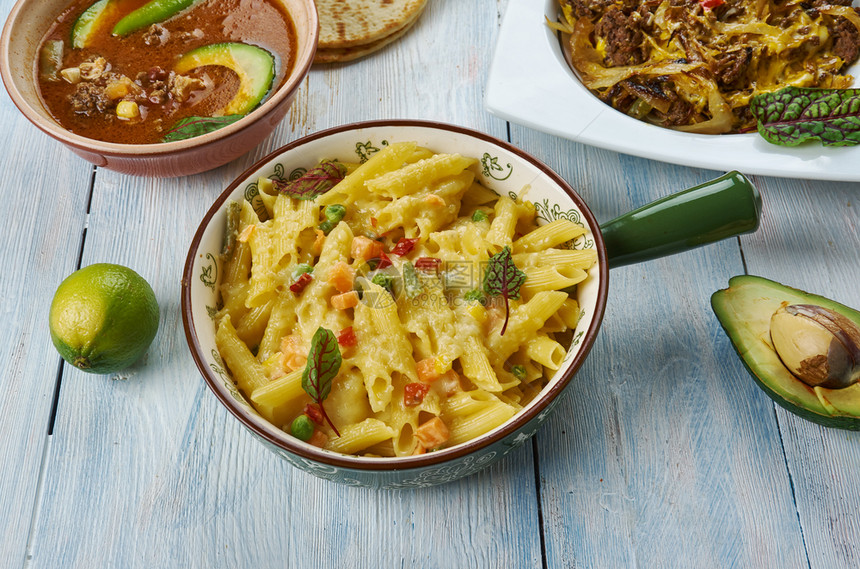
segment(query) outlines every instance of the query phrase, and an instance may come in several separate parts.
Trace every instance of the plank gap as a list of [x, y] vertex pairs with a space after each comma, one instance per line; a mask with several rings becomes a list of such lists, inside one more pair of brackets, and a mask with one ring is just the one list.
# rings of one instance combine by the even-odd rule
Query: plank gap
[[539, 455], [536, 438], [534, 435], [531, 440], [533, 456], [533, 462], [535, 481], [535, 490], [537, 506], [538, 524], [540, 542], [541, 560], [542, 569], [548, 569], [544, 525], [544, 521], [542, 509], [542, 504]]
[[48, 436], [43, 447], [42, 455], [39, 468], [39, 475], [33, 505], [30, 523], [28, 531], [24, 558], [21, 563], [22, 569], [27, 569], [31, 567], [33, 558], [34, 541], [38, 519], [43, 501], [45, 483], [48, 459], [51, 447], [52, 437]]
[[749, 276], [749, 273], [746, 258], [744, 252], [743, 244], [739, 236], [736, 238], [738, 242], [739, 250], [744, 274]]
[[810, 553], [799, 509], [794, 481], [787, 454], [788, 450], [783, 435], [781, 425], [777, 411], [777, 403], [772, 403], [772, 409], [778, 435], [779, 435], [780, 445], [782, 449], [785, 468], [788, 479], [792, 503], [795, 509], [795, 514], [800, 535], [801, 542], [806, 559], [806, 568], [811, 569]]
[[[84, 225], [82, 229], [75, 265], [75, 270], [79, 270], [81, 267], [85, 247], [91, 207], [94, 191], [96, 168], [94, 165], [91, 172], [85, 214]], [[57, 413], [60, 390], [63, 374], [63, 366], [64, 360], [59, 358], [52, 403], [48, 419], [47, 434], [50, 437], [53, 433]]]
[[54, 389], [52, 402], [48, 420], [47, 435], [50, 437], [53, 433], [57, 412], [60, 389], [60, 385], [62, 380], [64, 365], [63, 367], [64, 359], [59, 358], [56, 375], [56, 379]]
[[89, 186], [88, 189], [88, 194], [86, 210], [87, 217], [85, 227], [88, 226], [89, 214], [90, 214], [94, 191], [97, 168], [94, 164], [91, 171]]

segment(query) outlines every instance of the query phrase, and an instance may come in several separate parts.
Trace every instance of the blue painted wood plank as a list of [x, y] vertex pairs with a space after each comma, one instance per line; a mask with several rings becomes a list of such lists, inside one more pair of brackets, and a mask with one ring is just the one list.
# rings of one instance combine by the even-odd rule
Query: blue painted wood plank
[[[736, 238], [687, 253], [610, 271], [609, 298], [603, 328], [587, 362], [575, 379], [567, 400], [538, 436], [539, 464], [548, 567], [806, 567], [805, 555], [779, 433], [771, 405], [757, 397], [757, 389], [743, 378], [744, 371], [710, 310], [709, 295], [744, 268]], [[559, 146], [539, 135], [515, 129], [515, 142], [545, 153], [544, 159], [577, 187], [600, 221], [605, 221], [678, 190], [696, 185], [721, 173], [666, 165], [569, 143]]]
[[[55, 287], [75, 268], [84, 225], [91, 167], [32, 126], [17, 109], [4, 89], [0, 91], [0, 173], [0, 196], [4, 204], [5, 237], [0, 252], [3, 270], [0, 274], [0, 314], [4, 315], [0, 331], [0, 391], [6, 395], [0, 400], [0, 513], [0, 554], [8, 566], [19, 566], [25, 562], [27, 542], [39, 490], [40, 472], [47, 442], [60, 358], [51, 343], [48, 330], [48, 311]], [[1, 0], [0, 15], [5, 19], [13, 4], [12, 0]]]
[[505, 123], [489, 116], [481, 108], [482, 63], [495, 38], [496, 2], [449, 2], [432, 2], [414, 28], [397, 44], [365, 60], [313, 69], [286, 121], [257, 150], [214, 172], [171, 181], [144, 180], [98, 171], [84, 255], [85, 263], [108, 260], [133, 267], [151, 282], [161, 305], [162, 325], [147, 358], [119, 380], [93, 378], [69, 369], [63, 382], [55, 434], [47, 461], [43, 500], [34, 535], [33, 567], [180, 567], [460, 567], [539, 568], [543, 565], [532, 448], [527, 445], [485, 472], [443, 487], [412, 491], [376, 491], [332, 485], [296, 470], [262, 447], [223, 409], [204, 384], [187, 352], [178, 311], [180, 274], [186, 252], [197, 223], [217, 194], [257, 158], [307, 133], [359, 120], [400, 117], [440, 119], [505, 136]]
[[[757, 181], [763, 192], [767, 213], [762, 231], [743, 239], [744, 254], [749, 272], [776, 280], [790, 286], [823, 295], [854, 308], [860, 307], [860, 184], [786, 180], [762, 178]], [[853, 473], [860, 472], [860, 432], [849, 432], [822, 427], [799, 418], [780, 407], [774, 406], [777, 417], [811, 569], [825, 569], [835, 567], [860, 567], [860, 481]]]

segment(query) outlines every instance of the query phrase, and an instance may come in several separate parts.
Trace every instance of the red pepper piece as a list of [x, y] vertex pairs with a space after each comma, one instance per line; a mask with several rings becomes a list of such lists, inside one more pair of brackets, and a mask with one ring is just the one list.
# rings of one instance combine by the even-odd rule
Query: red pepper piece
[[700, 0], [700, 3], [704, 9], [709, 10], [720, 6], [725, 3], [724, 0]]
[[319, 406], [315, 404], [309, 403], [303, 408], [303, 413], [309, 417], [313, 422], [321, 425], [324, 420], [324, 416]]
[[411, 407], [416, 406], [423, 402], [424, 398], [429, 391], [430, 386], [425, 383], [409, 383], [404, 386], [404, 405]]
[[393, 248], [391, 251], [392, 254], [400, 256], [403, 256], [409, 253], [415, 246], [419, 239], [401, 238]]
[[357, 345], [357, 340], [352, 325], [340, 331], [337, 337], [338, 344], [344, 347], [351, 347]]
[[289, 288], [293, 293], [298, 294], [311, 282], [312, 276], [308, 273], [302, 273], [299, 277]]
[[442, 262], [440, 258], [426, 257], [421, 257], [416, 260], [414, 265], [416, 269], [427, 272], [438, 272], [440, 266]]
[[376, 264], [376, 269], [382, 269], [388, 267], [392, 265], [392, 261], [385, 252], [381, 252], [378, 259], [379, 259], [377, 266]]

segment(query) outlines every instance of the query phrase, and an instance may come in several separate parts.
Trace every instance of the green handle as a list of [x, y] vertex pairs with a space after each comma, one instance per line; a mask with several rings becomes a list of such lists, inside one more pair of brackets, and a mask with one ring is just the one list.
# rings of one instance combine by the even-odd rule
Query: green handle
[[700, 185], [663, 198], [601, 225], [610, 268], [648, 260], [685, 251], [727, 238], [754, 231], [758, 228], [761, 209], [761, 196], [750, 180], [738, 172], [734, 171]]

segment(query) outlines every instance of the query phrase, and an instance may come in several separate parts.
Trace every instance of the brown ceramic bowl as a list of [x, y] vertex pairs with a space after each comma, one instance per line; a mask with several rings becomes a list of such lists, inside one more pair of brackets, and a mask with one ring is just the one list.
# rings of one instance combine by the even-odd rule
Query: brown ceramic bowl
[[0, 74], [13, 102], [35, 126], [93, 164], [128, 174], [156, 177], [170, 177], [194, 174], [218, 167], [250, 151], [271, 133], [287, 112], [301, 83], [312, 66], [320, 30], [314, 0], [280, 0], [292, 17], [297, 35], [297, 58], [291, 73], [279, 88], [259, 107], [237, 122], [210, 133], [182, 141], [141, 145], [102, 142], [70, 133], [58, 124], [42, 104], [36, 81], [36, 59], [40, 42], [54, 20], [67, 6], [70, 0], [18, 0], [11, 10], [0, 37]]

